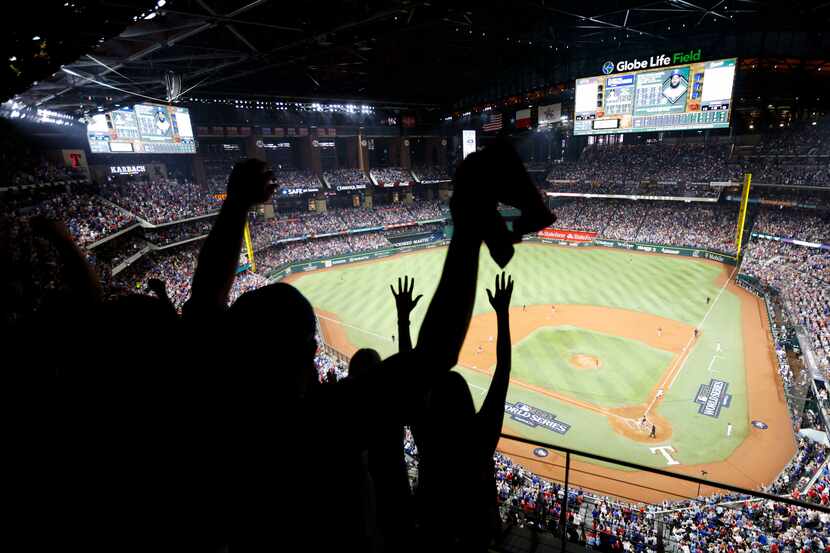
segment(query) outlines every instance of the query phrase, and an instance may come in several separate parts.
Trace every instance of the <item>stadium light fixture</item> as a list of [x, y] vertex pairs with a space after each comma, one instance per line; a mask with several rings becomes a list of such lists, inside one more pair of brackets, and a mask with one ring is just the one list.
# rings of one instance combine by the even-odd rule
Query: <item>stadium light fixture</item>
[[35, 41], [41, 40], [41, 37], [38, 35], [36, 35], [32, 37], [32, 40]]
[[166, 0], [158, 0], [157, 5], [157, 7], [161, 8], [162, 7], [165, 5], [166, 5]]

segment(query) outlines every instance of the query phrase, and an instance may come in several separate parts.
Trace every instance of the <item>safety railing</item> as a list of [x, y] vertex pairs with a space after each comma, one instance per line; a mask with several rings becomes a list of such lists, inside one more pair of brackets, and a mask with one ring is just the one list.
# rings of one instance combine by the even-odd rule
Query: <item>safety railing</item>
[[[635, 550], [640, 543], [646, 551], [680, 551], [692, 534], [687, 534], [692, 523], [696, 526], [702, 517], [710, 527], [713, 536], [721, 529], [729, 531], [727, 541], [731, 538], [736, 519], [746, 520], [766, 509], [767, 515], [755, 517], [754, 530], [758, 530], [762, 520], [772, 521], [784, 511], [788, 517], [794, 514], [802, 521], [819, 520], [819, 515], [830, 515], [830, 507], [706, 478], [707, 472], [703, 470], [701, 476], [657, 468], [509, 434], [503, 434], [499, 449], [524, 473], [517, 491], [515, 481], [509, 484], [511, 493], [501, 499], [501, 516], [506, 522], [506, 531], [495, 549], [501, 551], [573, 551], [580, 547], [613, 551], [616, 540], [624, 550]], [[774, 526], [767, 530], [760, 528], [768, 545], [776, 540]], [[515, 497], [528, 498], [528, 490], [538, 490], [538, 497], [516, 503]], [[805, 530], [805, 539], [812, 539], [814, 530]]]

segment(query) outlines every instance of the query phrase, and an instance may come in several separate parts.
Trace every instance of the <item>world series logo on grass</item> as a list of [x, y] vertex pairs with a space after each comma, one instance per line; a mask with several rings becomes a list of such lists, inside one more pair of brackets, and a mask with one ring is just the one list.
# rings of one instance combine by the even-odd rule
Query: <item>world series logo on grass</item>
[[570, 425], [561, 421], [557, 420], [556, 415], [535, 407], [519, 402], [512, 404], [509, 402], [505, 402], [505, 412], [510, 415], [510, 418], [533, 428], [540, 426], [562, 435], [566, 434], [570, 428]]
[[715, 418], [719, 417], [721, 409], [731, 406], [732, 395], [726, 393], [729, 385], [728, 382], [716, 379], [710, 379], [709, 384], [703, 384], [700, 386], [694, 401], [699, 404], [698, 413], [707, 416]]

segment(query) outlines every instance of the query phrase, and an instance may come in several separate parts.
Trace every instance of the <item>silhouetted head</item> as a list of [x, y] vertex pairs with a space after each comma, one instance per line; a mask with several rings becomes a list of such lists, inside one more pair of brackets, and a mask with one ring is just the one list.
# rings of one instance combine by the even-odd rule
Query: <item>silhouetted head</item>
[[285, 392], [302, 395], [311, 384], [319, 383], [313, 361], [318, 347], [315, 339], [316, 321], [311, 304], [295, 287], [284, 283], [276, 283], [242, 294], [229, 309], [228, 318], [231, 332], [253, 348], [266, 347], [273, 353], [273, 360], [279, 370], [275, 377], [285, 380], [284, 385], [291, 383], [296, 387]]
[[429, 394], [428, 401], [428, 416], [434, 431], [439, 431], [444, 426], [451, 426], [462, 425], [471, 420], [476, 413], [471, 392], [465, 380], [459, 373], [451, 371], [439, 379]]
[[375, 370], [382, 362], [380, 355], [376, 350], [369, 348], [364, 348], [357, 351], [351, 358], [349, 365], [348, 373], [350, 377], [360, 378]]

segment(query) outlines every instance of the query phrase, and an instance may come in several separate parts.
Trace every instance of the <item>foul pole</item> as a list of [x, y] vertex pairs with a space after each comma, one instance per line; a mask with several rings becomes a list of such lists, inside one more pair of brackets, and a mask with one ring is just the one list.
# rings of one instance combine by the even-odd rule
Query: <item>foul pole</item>
[[250, 230], [248, 222], [246, 220], [244, 228], [244, 241], [248, 259], [250, 266], [250, 270], [255, 273], [256, 271], [256, 267], [252, 243]]
[[749, 194], [752, 176], [751, 173], [745, 173], [740, 205], [736, 239], [736, 257], [739, 259], [741, 255], [743, 234], [746, 220], [746, 214], [749, 203]]

